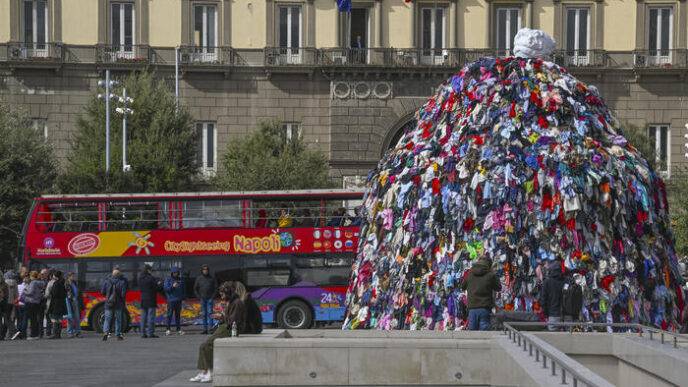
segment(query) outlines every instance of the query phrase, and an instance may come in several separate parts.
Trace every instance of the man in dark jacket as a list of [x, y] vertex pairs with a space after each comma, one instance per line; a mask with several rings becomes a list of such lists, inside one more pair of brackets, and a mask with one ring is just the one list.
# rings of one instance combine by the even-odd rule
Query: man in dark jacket
[[67, 294], [62, 272], [60, 271], [54, 271], [52, 274], [52, 279], [53, 283], [48, 296], [49, 300], [47, 309], [47, 313], [50, 319], [48, 323], [52, 325], [51, 328], [52, 335], [49, 337], [52, 339], [61, 339], [62, 323], [63, 317], [67, 312], [66, 304]]
[[142, 275], [139, 278], [139, 286], [141, 293], [141, 311], [140, 330], [142, 338], [159, 338], [155, 334], [155, 325], [157, 302], [157, 294], [162, 288], [162, 281], [151, 274], [151, 265], [145, 264]]
[[501, 290], [501, 285], [496, 275], [491, 270], [491, 262], [485, 255], [476, 262], [475, 262], [463, 281], [461, 286], [463, 290], [467, 290], [468, 306], [469, 311], [468, 316], [470, 330], [488, 330], [490, 326], [491, 315], [494, 304], [494, 296], [493, 292]]
[[[544, 314], [547, 318], [548, 323], [557, 323], [562, 321], [562, 293], [565, 282], [561, 267], [561, 263], [558, 259], [549, 263], [547, 267], [546, 279], [543, 282], [543, 286], [540, 298], [540, 303]], [[548, 330], [553, 331], [558, 329], [553, 325], [548, 325]]]
[[180, 275], [180, 269], [177, 267], [172, 267], [170, 277], [166, 278], [164, 284], [164, 289], [167, 300], [167, 325], [166, 336], [171, 334], [170, 330], [172, 317], [174, 314], [176, 322], [176, 330], [179, 335], [183, 335], [184, 333], [181, 329], [181, 316], [182, 302], [185, 296], [185, 285]]
[[194, 293], [199, 299], [201, 303], [201, 312], [203, 320], [203, 334], [208, 334], [208, 328], [210, 323], [211, 323], [213, 311], [213, 300], [216, 290], [216, 282], [212, 275], [210, 274], [208, 265], [204, 264], [201, 269], [201, 275], [196, 278], [194, 285]]
[[106, 279], [101, 290], [105, 297], [104, 320], [103, 331], [104, 335], [102, 340], [105, 341], [109, 338], [111, 322], [114, 314], [115, 322], [115, 334], [118, 340], [123, 340], [121, 329], [124, 309], [126, 305], [126, 295], [128, 283], [121, 273], [119, 267], [115, 266], [111, 276]]

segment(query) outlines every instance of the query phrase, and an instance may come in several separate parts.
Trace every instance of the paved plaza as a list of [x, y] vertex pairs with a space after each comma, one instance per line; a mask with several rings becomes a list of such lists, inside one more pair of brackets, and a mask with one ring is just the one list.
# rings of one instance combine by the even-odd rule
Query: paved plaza
[[194, 374], [199, 344], [208, 336], [201, 335], [199, 331], [189, 331], [186, 335], [165, 337], [163, 332], [159, 339], [141, 339], [135, 332], [129, 332], [124, 341], [111, 339], [106, 342], [101, 342], [101, 336], [87, 331], [82, 339], [41, 340], [33, 341], [0, 341], [0, 386], [39, 386], [50, 385], [73, 386], [151, 386], [161, 383], [165, 386], [176, 386], [188, 384], [183, 382]]

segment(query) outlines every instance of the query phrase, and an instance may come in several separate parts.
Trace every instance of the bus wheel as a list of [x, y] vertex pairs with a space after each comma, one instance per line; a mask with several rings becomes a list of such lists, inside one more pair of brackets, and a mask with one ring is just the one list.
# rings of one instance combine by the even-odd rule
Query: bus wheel
[[278, 311], [277, 320], [277, 324], [279, 328], [288, 329], [305, 329], [311, 326], [313, 317], [311, 310], [304, 302], [296, 300], [290, 300], [283, 304]]
[[103, 333], [104, 308], [101, 304], [100, 306], [96, 307], [94, 311], [92, 312], [90, 320], [90, 327], [92, 331], [99, 333]]
[[[90, 326], [92, 330], [98, 333], [103, 333], [104, 315], [104, 306], [102, 305], [96, 308], [92, 313], [92, 316], [90, 322]], [[128, 312], [125, 309], [124, 314], [122, 321], [122, 325], [121, 329], [123, 333], [128, 332], [131, 327], [131, 318]], [[114, 319], [110, 324], [114, 324]], [[114, 330], [114, 325], [111, 330]]]

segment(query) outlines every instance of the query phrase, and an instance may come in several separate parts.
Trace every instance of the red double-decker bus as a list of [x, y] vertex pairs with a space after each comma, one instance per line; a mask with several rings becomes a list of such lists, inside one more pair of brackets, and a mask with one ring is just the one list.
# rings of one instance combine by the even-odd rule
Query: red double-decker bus
[[[344, 299], [352, 261], [358, 246], [359, 230], [355, 209], [364, 194], [360, 191], [346, 190], [304, 190], [302, 191], [224, 192], [145, 194], [47, 195], [35, 199], [23, 230], [21, 253], [24, 263], [33, 269], [51, 267], [66, 272], [75, 272], [84, 294], [82, 325], [100, 332], [104, 298], [100, 291], [102, 282], [117, 264], [129, 281], [126, 326], [138, 323], [140, 294], [137, 290], [137, 278], [144, 264], [151, 264], [154, 275], [162, 279], [169, 276], [172, 267], [181, 268], [187, 294], [181, 317], [184, 324], [200, 324], [200, 304], [192, 293], [193, 283], [203, 264], [208, 264], [219, 283], [229, 280], [240, 280], [248, 286], [261, 309], [264, 323], [290, 328], [306, 328], [319, 324], [341, 321], [344, 315]], [[162, 323], [166, 312], [165, 299], [160, 295], [157, 323]]]

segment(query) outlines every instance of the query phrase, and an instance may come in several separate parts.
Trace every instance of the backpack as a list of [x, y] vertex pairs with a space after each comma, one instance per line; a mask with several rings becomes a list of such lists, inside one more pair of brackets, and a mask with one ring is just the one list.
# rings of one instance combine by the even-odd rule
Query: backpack
[[565, 282], [562, 291], [562, 314], [578, 318], [583, 304], [583, 294], [582, 289], [572, 278], [568, 278]]
[[110, 308], [114, 307], [123, 303], [122, 301], [120, 285], [119, 281], [111, 281], [108, 294], [107, 295], [106, 305]]

